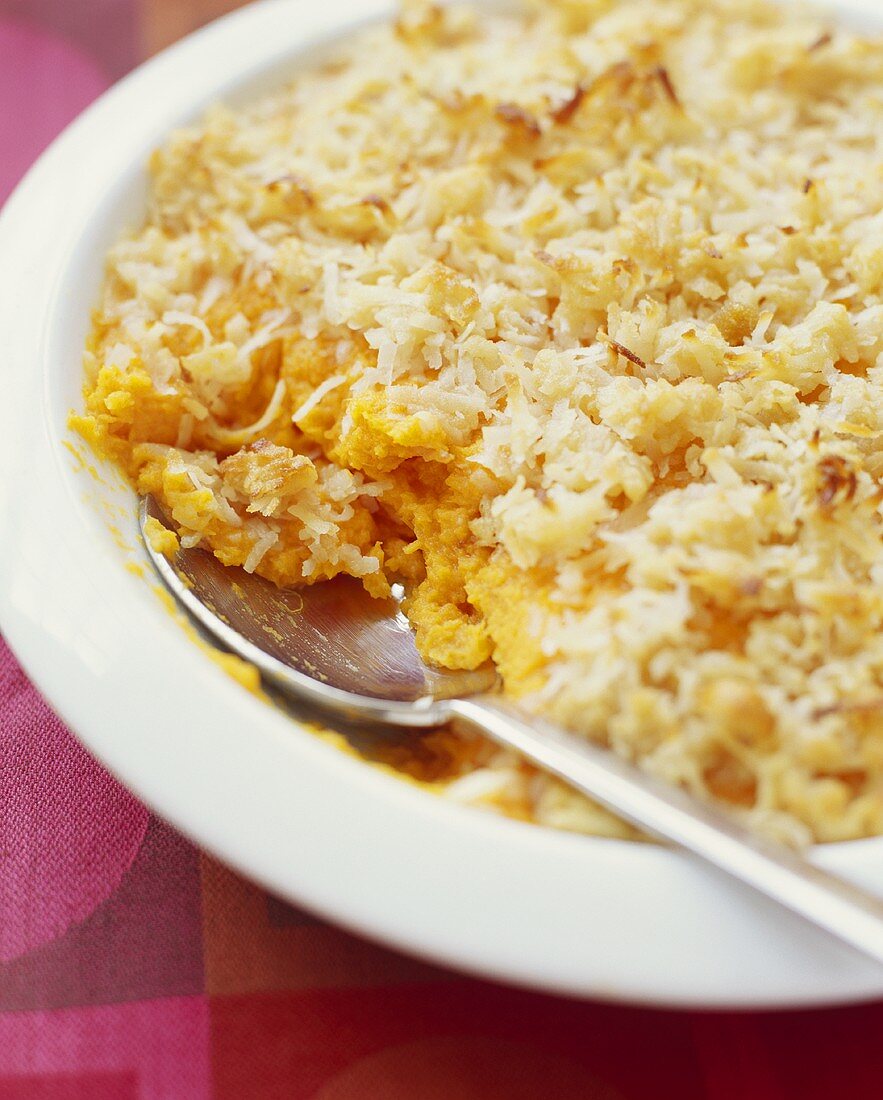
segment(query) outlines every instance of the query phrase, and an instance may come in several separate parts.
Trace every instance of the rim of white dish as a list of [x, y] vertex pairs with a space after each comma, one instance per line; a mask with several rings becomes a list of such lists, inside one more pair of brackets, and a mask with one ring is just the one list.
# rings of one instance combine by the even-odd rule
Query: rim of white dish
[[[270, 889], [362, 935], [464, 971], [550, 991], [622, 1002], [683, 1007], [775, 1007], [855, 1002], [883, 995], [883, 971], [684, 854], [654, 846], [556, 833], [453, 804], [372, 768], [327, 744], [235, 683], [172, 621], [151, 585], [130, 570], [136, 544], [134, 495], [107, 469], [98, 483], [70, 457], [65, 419], [80, 387], [80, 341], [98, 285], [99, 256], [120, 228], [121, 211], [137, 211], [142, 162], [170, 129], [193, 118], [208, 104], [270, 83], [355, 26], [393, 12], [389, 0], [264, 0], [213, 23], [145, 64], [97, 101], [41, 157], [0, 214], [0, 323], [4, 396], [0, 411], [0, 621], [5, 637], [38, 687], [88, 748], [146, 802], [202, 846]], [[883, 892], [882, 838], [817, 849], [818, 862]], [[838, 10], [881, 24], [876, 0], [848, 0]], [[115, 511], [125, 530], [111, 538], [106, 515]]]

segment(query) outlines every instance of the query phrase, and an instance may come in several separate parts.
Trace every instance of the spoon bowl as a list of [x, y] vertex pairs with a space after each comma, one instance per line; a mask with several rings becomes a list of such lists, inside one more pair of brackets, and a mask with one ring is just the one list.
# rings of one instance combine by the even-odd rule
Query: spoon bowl
[[492, 665], [465, 672], [435, 668], [424, 662], [416, 647], [413, 631], [401, 607], [404, 591], [396, 584], [391, 599], [373, 599], [356, 579], [344, 576], [299, 589], [281, 588], [255, 574], [222, 565], [214, 555], [200, 548], [180, 549], [171, 559], [158, 551], [145, 531], [148, 518], [170, 527], [166, 516], [153, 497], [143, 497], [140, 506], [140, 524], [149, 556], [168, 589], [207, 632], [257, 667], [275, 686], [300, 695], [304, 701], [323, 709], [332, 708], [347, 720], [366, 719], [421, 729], [442, 724], [450, 717], [435, 705], [438, 701], [471, 696], [492, 690], [498, 679]]

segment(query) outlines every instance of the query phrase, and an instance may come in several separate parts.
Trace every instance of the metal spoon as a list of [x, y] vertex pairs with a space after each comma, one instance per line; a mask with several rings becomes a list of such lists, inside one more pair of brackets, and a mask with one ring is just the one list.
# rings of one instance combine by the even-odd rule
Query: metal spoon
[[213, 555], [198, 549], [181, 550], [171, 561], [155, 550], [144, 530], [148, 516], [169, 524], [157, 505], [149, 496], [140, 503], [140, 526], [148, 554], [170, 593], [219, 643], [257, 667], [265, 681], [287, 696], [338, 721], [408, 728], [434, 728], [458, 719], [519, 753], [646, 832], [683, 847], [877, 961], [883, 963], [883, 901], [848, 882], [818, 868], [797, 853], [751, 834], [732, 819], [677, 787], [659, 781], [612, 753], [537, 717], [521, 712], [492, 692], [498, 678], [492, 669], [455, 673], [428, 667], [418, 654], [410, 627], [396, 600], [380, 601], [370, 598], [359, 583], [346, 577], [300, 589], [280, 589], [259, 577], [221, 565]]

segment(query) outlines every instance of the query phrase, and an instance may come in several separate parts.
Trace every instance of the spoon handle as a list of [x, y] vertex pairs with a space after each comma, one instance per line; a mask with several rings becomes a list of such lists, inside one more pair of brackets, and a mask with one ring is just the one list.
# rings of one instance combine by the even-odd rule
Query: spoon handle
[[475, 697], [449, 701], [450, 715], [481, 731], [500, 744], [513, 749], [646, 832], [683, 847], [877, 961], [883, 963], [883, 901], [852, 884], [811, 864], [795, 851], [753, 835], [729, 817], [713, 809], [680, 788], [659, 781], [611, 752], [535, 717], [525, 715], [491, 697]]

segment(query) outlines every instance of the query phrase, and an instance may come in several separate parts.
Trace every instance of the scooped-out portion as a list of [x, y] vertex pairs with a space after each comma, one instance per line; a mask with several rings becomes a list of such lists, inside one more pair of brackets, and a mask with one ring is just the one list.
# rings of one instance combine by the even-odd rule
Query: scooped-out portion
[[[735, 812], [758, 830], [796, 844], [883, 833], [883, 39], [863, 37], [802, 9], [756, 0], [536, 0], [516, 16], [406, 2], [395, 22], [357, 34], [329, 60], [244, 111], [215, 106], [198, 126], [177, 132], [153, 155], [147, 220], [113, 248], [86, 355], [85, 409], [72, 423], [170, 513], [182, 542], [287, 586], [349, 574], [379, 597], [401, 581], [421, 652], [439, 666], [473, 669], [492, 657], [511, 696]], [[482, 743], [446, 741], [448, 794], [552, 825], [620, 835], [625, 827], [559, 784]]]

